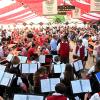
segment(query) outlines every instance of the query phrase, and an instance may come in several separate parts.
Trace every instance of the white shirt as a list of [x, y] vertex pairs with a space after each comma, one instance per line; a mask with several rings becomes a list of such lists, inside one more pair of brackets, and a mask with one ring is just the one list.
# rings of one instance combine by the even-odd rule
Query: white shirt
[[[18, 77], [17, 84], [18, 85], [24, 84], [23, 83], [21, 77]], [[16, 78], [16, 77], [17, 76], [13, 77]]]
[[9, 32], [6, 32], [6, 37], [7, 39], [10, 35], [11, 37], [11, 32], [7, 31]]
[[93, 66], [89, 69], [88, 74], [90, 74], [95, 71], [95, 66]]
[[18, 65], [19, 64], [13, 64], [13, 66], [15, 69]]
[[57, 49], [57, 40], [53, 39], [50, 41], [51, 51], [56, 51]]
[[100, 97], [98, 93], [95, 93], [94, 96], [93, 94], [89, 100], [100, 100]]
[[60, 78], [62, 81], [64, 78], [64, 73], [61, 73]]
[[82, 39], [83, 44], [86, 48], [87, 50], [88, 48], [88, 40], [85, 38]]
[[23, 84], [22, 79], [19, 77], [18, 76], [17, 85], [19, 85]]
[[1, 45], [0, 50], [0, 57], [4, 57], [4, 55], [3, 50]]
[[[74, 51], [74, 54], [80, 57], [80, 49], [77, 51], [77, 55], [76, 52], [76, 48]], [[84, 49], [85, 55], [86, 57], [87, 55], [87, 49], [86, 48]], [[82, 46], [80, 46], [81, 49]]]
[[60, 47], [60, 42], [57, 47], [57, 51], [59, 51]]

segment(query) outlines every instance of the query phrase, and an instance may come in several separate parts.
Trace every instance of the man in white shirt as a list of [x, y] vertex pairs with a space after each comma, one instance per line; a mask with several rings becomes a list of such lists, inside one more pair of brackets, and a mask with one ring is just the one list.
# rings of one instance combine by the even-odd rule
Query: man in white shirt
[[51, 52], [52, 55], [57, 55], [57, 35], [55, 34], [54, 33], [53, 37], [50, 42]]
[[87, 59], [88, 61], [88, 44], [89, 46], [88, 41], [88, 37], [90, 36], [86, 35], [85, 35], [82, 40], [82, 44], [85, 46], [87, 54], [85, 57], [84, 63], [84, 67], [86, 64]]

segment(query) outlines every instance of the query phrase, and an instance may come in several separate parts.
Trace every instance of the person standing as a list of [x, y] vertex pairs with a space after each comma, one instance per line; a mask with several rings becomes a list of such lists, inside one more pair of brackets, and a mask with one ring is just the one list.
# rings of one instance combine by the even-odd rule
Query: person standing
[[81, 61], [82, 59], [83, 65], [85, 68], [84, 62], [86, 59], [87, 55], [87, 51], [85, 47], [82, 43], [82, 40], [78, 40], [76, 44], [76, 47], [74, 53]]
[[57, 48], [57, 52], [60, 57], [61, 63], [69, 63], [69, 57], [70, 47], [69, 42], [66, 35], [62, 37], [61, 42], [58, 44]]
[[57, 36], [58, 35], [54, 34], [50, 42], [51, 52], [52, 55], [57, 55]]
[[85, 67], [86, 63], [87, 59], [88, 61], [88, 48], [89, 42], [88, 44], [89, 35], [87, 34], [85, 34], [82, 40], [82, 45], [84, 45], [86, 50], [86, 54], [84, 59], [84, 63], [83, 63]]
[[62, 83], [58, 83], [55, 87], [55, 94], [54, 92], [51, 96], [47, 96], [45, 100], [68, 100], [70, 99], [65, 96], [64, 95], [66, 88], [66, 86]]

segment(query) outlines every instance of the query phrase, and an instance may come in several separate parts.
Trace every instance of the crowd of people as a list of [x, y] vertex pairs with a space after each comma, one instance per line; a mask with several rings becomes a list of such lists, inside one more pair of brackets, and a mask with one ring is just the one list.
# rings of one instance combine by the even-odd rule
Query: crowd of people
[[[12, 30], [14, 31], [1, 30], [0, 37], [0, 64], [6, 66], [5, 72], [8, 72], [14, 74], [14, 77], [9, 87], [0, 85], [0, 96], [1, 96], [0, 100], [7, 100], [13, 100], [14, 94], [28, 94], [43, 95], [45, 99], [46, 100], [100, 100], [100, 84], [97, 79], [96, 77], [96, 73], [100, 72], [100, 29], [96, 30], [95, 28], [91, 27], [84, 28], [68, 27], [66, 24], [65, 26], [61, 25], [62, 26], [57, 26], [42, 28], [44, 27], [29, 29], [27, 28], [23, 30]], [[89, 94], [88, 92], [78, 93], [74, 94], [73, 91], [71, 81], [76, 80], [80, 80], [78, 79], [89, 80], [90, 82], [92, 91]], [[56, 84], [55, 89], [55, 91], [52, 91], [48, 93], [42, 93], [41, 90], [41, 80], [44, 79], [48, 79], [50, 78], [58, 78], [60, 79], [60, 83]], [[27, 57], [27, 61], [25, 63], [29, 64], [34, 63], [38, 65], [38, 70], [34, 73], [23, 74], [21, 70], [21, 62], [18, 56], [22, 56]], [[90, 66], [90, 69], [87, 69], [86, 65], [90, 53], [89, 48], [93, 48], [92, 54], [95, 59], [95, 61], [94, 66]], [[65, 71], [60, 73], [54, 73], [54, 64], [65, 64]], [[74, 62], [80, 60], [81, 60], [83, 65], [83, 69], [76, 71], [74, 67]], [[39, 59], [40, 55], [45, 55], [45, 63], [43, 63], [39, 62]], [[10, 61], [7, 60], [7, 56], [10, 54], [14, 55], [13, 56], [12, 60]], [[91, 47], [89, 43], [90, 43], [93, 42], [95, 46]], [[73, 61], [69, 59], [72, 54], [73, 58], [72, 56]], [[74, 48], [71, 43], [72, 42], [73, 42], [75, 46]]]

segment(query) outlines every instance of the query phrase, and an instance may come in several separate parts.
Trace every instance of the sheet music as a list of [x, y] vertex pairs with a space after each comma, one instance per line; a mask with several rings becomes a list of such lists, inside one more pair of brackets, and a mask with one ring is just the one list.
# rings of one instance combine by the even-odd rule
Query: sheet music
[[42, 79], [41, 82], [41, 92], [48, 92], [52, 90], [49, 88], [51, 88], [50, 85], [50, 80], [48, 79]]
[[5, 71], [4, 77], [8, 77], [12, 79], [14, 75], [10, 73], [6, 72]]
[[41, 63], [45, 63], [45, 55], [40, 55], [39, 58], [39, 62]]
[[27, 59], [27, 57], [22, 56], [21, 63], [26, 63]]
[[3, 77], [4, 73], [4, 72], [0, 70], [0, 83]]
[[7, 58], [5, 59], [10, 62], [12, 60], [13, 56], [12, 54], [8, 54]]
[[22, 56], [18, 56], [18, 57], [20, 60], [21, 61]]
[[61, 71], [62, 73], [65, 72], [66, 64], [61, 64]]
[[97, 74], [96, 72], [96, 77], [99, 83], [100, 83], [100, 72], [98, 72]]
[[76, 72], [79, 71], [79, 67], [77, 62], [74, 62], [74, 67]]
[[30, 73], [35, 73], [37, 70], [37, 63], [35, 64], [30, 64]]
[[76, 71], [76, 72], [82, 69], [83, 69], [83, 65], [81, 60], [76, 61], [74, 63], [74, 67]]
[[80, 83], [80, 80], [74, 80], [76, 81], [71, 81], [71, 82], [73, 93], [81, 93], [82, 91]]
[[42, 96], [32, 95], [28, 95], [28, 100], [43, 100], [45, 98]]
[[60, 78], [50, 78], [51, 91], [55, 91], [55, 87], [57, 83], [60, 83]]
[[80, 70], [84, 68], [83, 67], [82, 60], [78, 60], [79, 68]]
[[18, 56], [20, 60], [20, 63], [26, 63], [27, 57], [23, 56]]
[[14, 98], [13, 100], [27, 100], [27, 95], [22, 95], [16, 94], [15, 93]]
[[61, 73], [62, 72], [61, 68], [61, 65], [59, 64], [54, 64], [54, 73]]
[[7, 66], [1, 65], [0, 64], [0, 69], [1, 71], [5, 71], [6, 67]]
[[90, 82], [87, 78], [87, 80], [81, 80], [82, 87], [82, 91], [85, 92], [92, 92], [91, 85], [90, 86]]
[[29, 68], [30, 70], [29, 65], [30, 64], [22, 64], [22, 73], [30, 73], [29, 70], [30, 72]]
[[0, 84], [6, 86], [10, 86], [11, 81], [13, 77], [13, 74], [12, 74], [5, 72]]
[[10, 81], [10, 78], [6, 77], [4, 77], [1, 82], [0, 85], [8, 86]]

